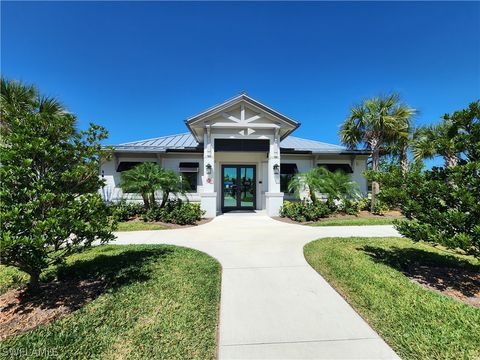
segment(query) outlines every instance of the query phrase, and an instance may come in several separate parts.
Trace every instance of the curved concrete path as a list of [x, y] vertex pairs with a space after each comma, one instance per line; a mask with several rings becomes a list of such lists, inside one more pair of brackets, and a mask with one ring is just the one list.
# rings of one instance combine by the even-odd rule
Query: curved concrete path
[[117, 244], [172, 244], [198, 249], [218, 259], [223, 267], [219, 335], [219, 359], [392, 359], [398, 357], [393, 351], [379, 336], [352, 308], [306, 261], [303, 254], [303, 248], [306, 243], [322, 237], [377, 236], [399, 236], [392, 226], [311, 227], [284, 223], [270, 218], [262, 213], [248, 214], [237, 213], [223, 215], [204, 225], [182, 229], [154, 231], [122, 232], [117, 234]]

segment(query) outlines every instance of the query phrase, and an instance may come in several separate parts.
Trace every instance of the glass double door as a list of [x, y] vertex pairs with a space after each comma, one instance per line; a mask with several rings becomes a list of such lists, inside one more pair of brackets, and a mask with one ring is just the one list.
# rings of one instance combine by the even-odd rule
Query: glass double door
[[256, 181], [255, 176], [255, 165], [222, 165], [222, 211], [239, 210], [251, 210], [255, 209], [256, 190], [255, 185]]

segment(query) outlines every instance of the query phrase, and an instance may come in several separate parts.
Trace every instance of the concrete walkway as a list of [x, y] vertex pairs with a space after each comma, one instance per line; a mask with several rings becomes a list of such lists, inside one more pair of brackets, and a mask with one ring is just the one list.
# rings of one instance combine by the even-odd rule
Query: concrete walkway
[[328, 283], [307, 263], [303, 255], [303, 248], [306, 243], [322, 237], [377, 236], [398, 236], [397, 232], [390, 226], [311, 227], [284, 223], [270, 218], [262, 213], [250, 214], [234, 214], [221, 215], [205, 225], [182, 229], [117, 233], [117, 244], [172, 244], [198, 249], [218, 259], [223, 266], [219, 337], [219, 359], [388, 359], [399, 358], [393, 351]]

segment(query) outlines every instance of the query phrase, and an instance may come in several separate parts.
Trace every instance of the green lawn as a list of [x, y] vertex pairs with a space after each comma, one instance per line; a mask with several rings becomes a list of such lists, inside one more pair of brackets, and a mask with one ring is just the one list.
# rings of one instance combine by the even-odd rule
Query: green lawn
[[[67, 266], [61, 268], [58, 273], [60, 278], [79, 278], [102, 277], [107, 281], [107, 291], [85, 306], [61, 319], [26, 333], [6, 339], [0, 343], [0, 353], [5, 356], [16, 349], [54, 349], [59, 359], [184, 359], [188, 358], [211, 359], [216, 358], [216, 337], [220, 292], [221, 267], [217, 261], [201, 252], [179, 247], [159, 245], [142, 246], [101, 246], [69, 258]], [[12, 277], [15, 272], [2, 266], [0, 273], [3, 285], [12, 283], [4, 277]], [[32, 356], [23, 358], [36, 358]]]
[[318, 221], [309, 225], [314, 226], [343, 226], [364, 225], [389, 225], [393, 224], [393, 220], [396, 218], [380, 217], [376, 218], [357, 217], [359, 218], [351, 217], [353, 218], [327, 218], [323, 220]]
[[480, 357], [480, 309], [462, 303], [447, 296], [425, 288], [409, 280], [402, 271], [415, 262], [425, 265], [455, 268], [465, 267], [471, 270], [480, 271], [480, 262], [472, 258], [457, 256], [424, 244], [413, 244], [409, 239], [395, 238], [330, 238], [318, 240], [306, 245], [304, 249], [305, 257], [312, 267], [325, 277], [392, 347], [403, 359], [476, 359]]
[[129, 221], [125, 222], [119, 222], [116, 231], [131, 231], [152, 230], [163, 230], [168, 228], [166, 226], [161, 224], [148, 222], [138, 221]]

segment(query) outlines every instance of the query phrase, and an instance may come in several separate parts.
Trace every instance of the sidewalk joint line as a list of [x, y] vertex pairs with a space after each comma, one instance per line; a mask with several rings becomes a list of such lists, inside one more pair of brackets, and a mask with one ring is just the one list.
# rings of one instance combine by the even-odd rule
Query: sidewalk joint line
[[279, 345], [286, 344], [307, 343], [326, 342], [349, 341], [372, 340], [376, 340], [380, 338], [374, 337], [364, 337], [362, 338], [357, 338], [337, 339], [333, 339], [311, 340], [288, 341], [272, 342], [250, 343], [228, 344], [221, 344], [219, 345], [225, 347], [238, 346], [245, 346], [268, 345]]

